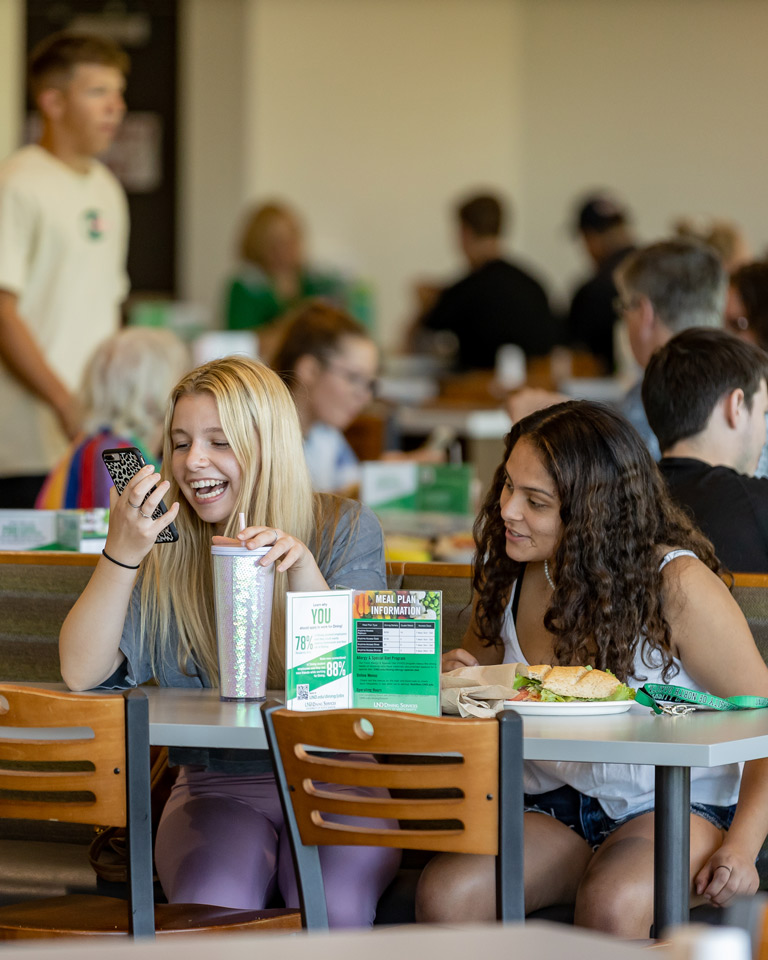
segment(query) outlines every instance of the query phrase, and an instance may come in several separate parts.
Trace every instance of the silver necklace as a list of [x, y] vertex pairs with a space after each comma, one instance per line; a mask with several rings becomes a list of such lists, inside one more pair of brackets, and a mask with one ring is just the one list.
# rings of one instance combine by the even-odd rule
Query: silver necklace
[[555, 584], [550, 574], [548, 565], [548, 561], [546, 558], [544, 561], [544, 571], [546, 579], [549, 585], [554, 592], [555, 589]]

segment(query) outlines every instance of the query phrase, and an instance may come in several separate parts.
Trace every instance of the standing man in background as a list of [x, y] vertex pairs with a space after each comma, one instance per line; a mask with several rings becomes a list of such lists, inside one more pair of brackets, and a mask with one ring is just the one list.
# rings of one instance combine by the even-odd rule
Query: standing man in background
[[128, 291], [126, 268], [128, 217], [126, 196], [114, 175], [95, 158], [110, 146], [126, 110], [123, 95], [129, 63], [127, 56], [110, 41], [96, 37], [62, 33], [46, 38], [31, 54], [29, 72], [31, 93], [43, 120], [40, 142], [20, 148], [0, 165], [0, 461], [0, 508], [31, 507], [47, 473], [63, 454], [67, 440], [78, 433], [77, 404], [72, 392], [94, 347], [118, 328], [120, 304]]

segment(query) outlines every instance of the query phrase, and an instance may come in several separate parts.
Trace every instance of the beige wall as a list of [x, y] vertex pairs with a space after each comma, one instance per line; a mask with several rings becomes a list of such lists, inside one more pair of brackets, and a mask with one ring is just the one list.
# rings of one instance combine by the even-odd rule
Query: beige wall
[[606, 185], [621, 193], [636, 212], [640, 236], [649, 242], [665, 232], [676, 215], [687, 213], [729, 216], [744, 224], [755, 251], [762, 253], [768, 244], [768, 215], [765, 186], [768, 134], [760, 106], [762, 90], [768, 89], [768, 60], [763, 53], [768, 30], [768, 2], [754, 0], [527, 0], [525, 8], [523, 181], [526, 216], [525, 250], [554, 277], [566, 278], [584, 265], [564, 226], [572, 197], [586, 188]]
[[0, 0], [0, 159], [15, 149], [19, 143], [23, 109], [23, 53], [24, 41], [21, 0]]
[[178, 272], [180, 296], [205, 304], [212, 316], [218, 316], [222, 295], [221, 287], [232, 260], [234, 223], [240, 212], [245, 189], [245, 156], [243, 146], [245, 51], [243, 25], [247, 10], [247, 0], [185, 0], [181, 6], [179, 87], [182, 92], [179, 117]]

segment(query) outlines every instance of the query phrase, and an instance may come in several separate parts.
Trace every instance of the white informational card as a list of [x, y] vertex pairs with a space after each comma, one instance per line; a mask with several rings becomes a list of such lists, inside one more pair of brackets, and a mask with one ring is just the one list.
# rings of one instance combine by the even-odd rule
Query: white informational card
[[307, 712], [350, 707], [394, 710], [436, 716], [440, 715], [441, 626], [442, 596], [440, 591], [375, 589], [358, 591], [287, 592], [286, 597], [286, 704], [289, 709]]
[[332, 590], [319, 592], [287, 592], [286, 597], [286, 704], [289, 709], [307, 712], [352, 707], [352, 662], [351, 623], [353, 590]]

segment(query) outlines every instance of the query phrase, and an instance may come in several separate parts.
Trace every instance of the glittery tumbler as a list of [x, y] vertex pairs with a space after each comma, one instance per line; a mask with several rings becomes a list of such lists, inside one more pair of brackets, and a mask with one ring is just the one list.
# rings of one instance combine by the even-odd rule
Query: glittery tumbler
[[222, 700], [265, 700], [274, 578], [274, 563], [265, 568], [258, 563], [270, 548], [251, 550], [239, 547], [212, 546], [212, 555], [218, 658], [220, 677], [220, 696]]

